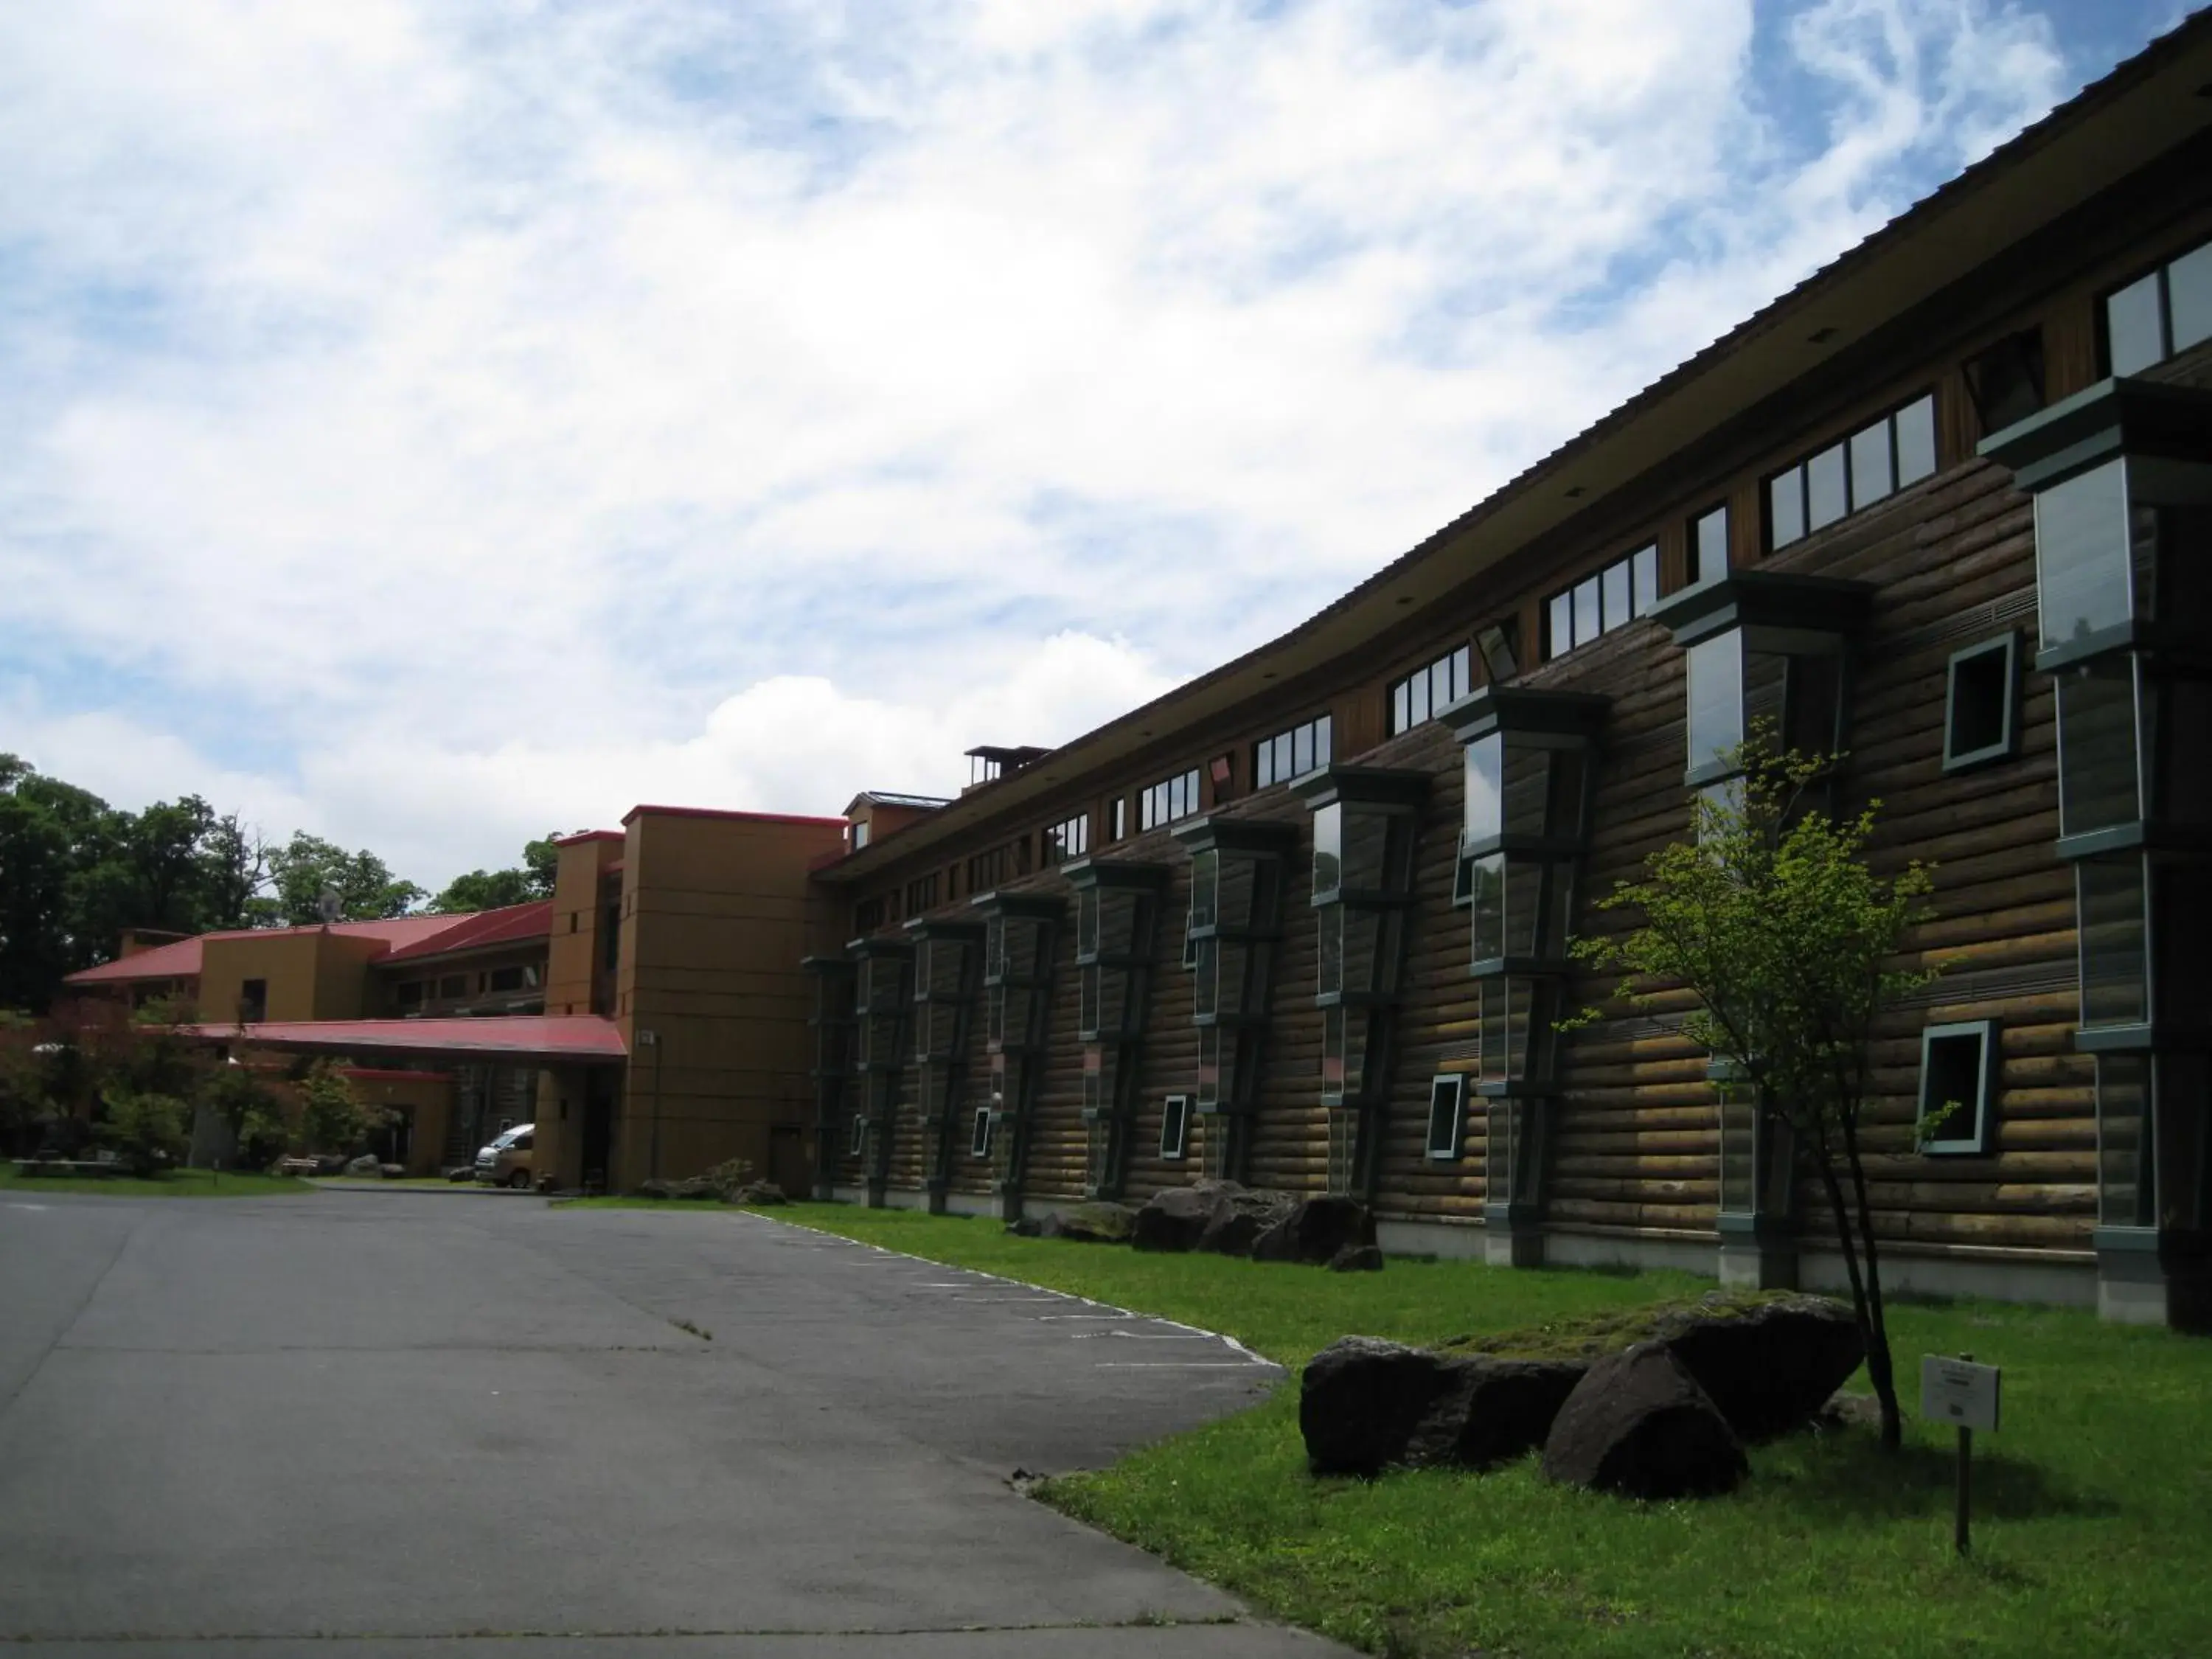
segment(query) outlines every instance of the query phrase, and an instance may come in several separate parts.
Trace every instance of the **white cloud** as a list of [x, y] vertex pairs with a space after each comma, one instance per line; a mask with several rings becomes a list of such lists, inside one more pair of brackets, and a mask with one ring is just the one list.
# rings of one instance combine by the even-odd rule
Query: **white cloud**
[[191, 786], [382, 851], [428, 882], [555, 823], [606, 821], [638, 798], [833, 812], [857, 786], [945, 787], [970, 742], [1060, 740], [1306, 615], [2052, 102], [2063, 69], [2043, 23], [1981, 0], [1819, 0], [1783, 32], [1826, 95], [1810, 139], [1761, 102], [1746, 0], [1506, 0], [1462, 8], [1325, 0], [1262, 11], [1217, 0], [880, 8], [528, 3], [82, 3], [0, 17], [0, 272], [18, 321], [1, 324], [0, 627], [27, 641], [40, 763], [128, 800]]

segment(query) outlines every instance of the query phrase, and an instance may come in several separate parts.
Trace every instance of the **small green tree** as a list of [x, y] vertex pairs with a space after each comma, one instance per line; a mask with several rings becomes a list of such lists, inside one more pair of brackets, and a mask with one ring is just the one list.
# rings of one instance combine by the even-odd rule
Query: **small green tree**
[[349, 1155], [360, 1152], [372, 1133], [386, 1123], [387, 1115], [362, 1102], [350, 1080], [330, 1060], [316, 1061], [298, 1085], [301, 1103], [301, 1136], [308, 1151]]
[[229, 1129], [236, 1146], [238, 1161], [248, 1167], [264, 1166], [283, 1152], [289, 1133], [276, 1094], [249, 1067], [232, 1061], [207, 1068], [195, 1095], [197, 1103], [207, 1109]]
[[1728, 799], [1699, 797], [1695, 843], [1672, 843], [1649, 858], [1644, 880], [1623, 883], [1598, 908], [1640, 911], [1642, 924], [1621, 937], [1580, 941], [1577, 953], [1597, 965], [1626, 969], [1644, 985], [1625, 994], [1644, 1005], [1659, 985], [1689, 989], [1700, 1005], [1685, 1021], [1685, 1035], [1731, 1066], [1764, 1120], [1788, 1127], [1798, 1157], [1817, 1175], [1832, 1213], [1887, 1449], [1900, 1444], [1901, 1427], [1863, 1158], [1862, 1121], [1869, 1086], [1871, 1029], [1883, 1009], [1934, 975], [1892, 968], [1909, 929], [1927, 917], [1932, 872], [1917, 861], [1887, 880], [1875, 874], [1863, 858], [1881, 802], [1840, 820], [1813, 804], [1814, 791], [1841, 757], [1777, 752], [1759, 732], [1735, 755], [1743, 774]]
[[99, 1139], [116, 1152], [135, 1175], [153, 1176], [183, 1160], [188, 1147], [190, 1113], [185, 1102], [173, 1096], [118, 1086], [111, 1087], [103, 1097], [106, 1116], [99, 1132]]

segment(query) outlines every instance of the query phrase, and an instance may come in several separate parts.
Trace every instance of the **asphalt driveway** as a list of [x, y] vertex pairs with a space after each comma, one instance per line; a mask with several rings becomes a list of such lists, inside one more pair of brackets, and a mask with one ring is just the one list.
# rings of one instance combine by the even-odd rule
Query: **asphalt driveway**
[[228, 1202], [26, 1195], [0, 1197], [0, 1640], [12, 1654], [143, 1659], [249, 1651], [256, 1659], [653, 1655], [866, 1656], [1291, 1656], [1339, 1650], [1255, 1620], [1231, 1599], [1021, 1497], [1011, 1475], [1078, 1468], [1250, 1402], [1280, 1374], [1224, 1340], [1071, 1297], [890, 1254], [743, 1213], [552, 1211], [538, 1201], [473, 1194], [329, 1194]]

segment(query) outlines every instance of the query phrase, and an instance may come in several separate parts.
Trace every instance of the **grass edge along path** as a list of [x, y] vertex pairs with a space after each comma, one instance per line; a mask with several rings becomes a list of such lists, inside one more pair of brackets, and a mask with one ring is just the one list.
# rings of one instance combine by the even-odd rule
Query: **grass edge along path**
[[[1632, 1504], [1544, 1482], [1531, 1459], [1496, 1472], [1401, 1471], [1368, 1481], [1312, 1479], [1304, 1466], [1294, 1380], [1259, 1407], [1133, 1453], [1109, 1469], [1060, 1477], [1037, 1488], [1040, 1498], [1285, 1619], [1370, 1653], [1443, 1659], [1469, 1656], [1662, 1656], [1717, 1659], [2094, 1654], [2124, 1659], [2202, 1659], [2212, 1644], [2212, 1340], [2100, 1323], [2087, 1310], [1964, 1301], [1895, 1304], [1893, 1340], [1910, 1395], [1905, 1452], [1885, 1459], [1868, 1428], [1800, 1435], [1753, 1449], [1753, 1480], [1735, 1496], [1701, 1503]], [[801, 1203], [767, 1215], [918, 1256], [1001, 1274], [1218, 1331], [1294, 1368], [1334, 1336], [1355, 1331], [1426, 1343], [1542, 1325], [1711, 1286], [1686, 1274], [1495, 1269], [1474, 1262], [1393, 1261], [1377, 1276], [1007, 1237], [994, 1221]], [[1950, 1552], [1952, 1436], [1916, 1419], [1918, 1355], [1962, 1351], [2006, 1367], [2004, 1429], [1977, 1439], [1975, 1555], [1961, 1563]]]
[[313, 1190], [307, 1183], [289, 1176], [274, 1176], [257, 1172], [173, 1170], [155, 1177], [27, 1176], [11, 1162], [0, 1164], [0, 1192], [24, 1197], [44, 1194], [94, 1194], [137, 1198], [245, 1198], [307, 1194]]

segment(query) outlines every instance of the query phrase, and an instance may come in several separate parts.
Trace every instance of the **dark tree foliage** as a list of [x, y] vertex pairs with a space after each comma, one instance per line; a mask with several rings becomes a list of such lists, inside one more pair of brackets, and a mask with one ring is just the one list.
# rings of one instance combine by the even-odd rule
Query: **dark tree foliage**
[[559, 832], [549, 832], [545, 836], [525, 843], [520, 866], [489, 872], [480, 869], [457, 877], [426, 907], [434, 912], [460, 913], [497, 908], [550, 897], [557, 872]]

